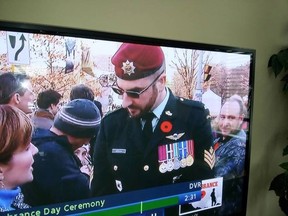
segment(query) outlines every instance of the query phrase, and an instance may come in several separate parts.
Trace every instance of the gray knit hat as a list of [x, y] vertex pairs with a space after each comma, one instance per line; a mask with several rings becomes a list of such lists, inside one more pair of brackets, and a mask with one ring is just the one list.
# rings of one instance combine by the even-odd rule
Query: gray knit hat
[[99, 110], [96, 105], [92, 102], [86, 99], [76, 99], [71, 101], [62, 107], [60, 111], [56, 115], [54, 121], [54, 127], [63, 132], [74, 137], [81, 138], [91, 138], [97, 134], [101, 120], [101, 116]]

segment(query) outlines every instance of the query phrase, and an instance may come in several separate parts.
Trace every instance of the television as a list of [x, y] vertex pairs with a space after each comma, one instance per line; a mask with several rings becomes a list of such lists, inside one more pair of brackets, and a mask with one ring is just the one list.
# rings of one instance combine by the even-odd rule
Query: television
[[[230, 174], [228, 178], [220, 174], [208, 179], [197, 179], [197, 173], [193, 174], [195, 178], [190, 181], [153, 187], [122, 193], [118, 193], [97, 197], [42, 206], [35, 206], [29, 209], [4, 212], [8, 215], [126, 215], [147, 215], [152, 216], [169, 215], [176, 215], [171, 209], [176, 209], [176, 214], [200, 216], [205, 215], [245, 215], [246, 210], [249, 174], [249, 167], [251, 140], [251, 125], [253, 100], [255, 56], [256, 52], [252, 49], [165, 39], [145, 37], [62, 27], [9, 22], [0, 22], [0, 73], [11, 72], [27, 73], [31, 79], [33, 90], [36, 95], [43, 90], [51, 88], [61, 93], [64, 105], [69, 99], [69, 94], [72, 86], [82, 83], [90, 87], [95, 94], [95, 99], [101, 102], [104, 117], [115, 110], [121, 108], [121, 98], [110, 88], [116, 85], [117, 80], [111, 60], [113, 55], [123, 42], [157, 46], [161, 47], [165, 55], [166, 65], [167, 85], [176, 97], [199, 101], [205, 105], [215, 138], [211, 150], [216, 153], [220, 141], [216, 134], [222, 134], [217, 125], [222, 118], [233, 118], [221, 115], [221, 108], [227, 99], [235, 96], [244, 106], [246, 111], [238, 130], [242, 130], [246, 137], [242, 143], [243, 154], [234, 156], [229, 159], [238, 161], [242, 156], [242, 164], [235, 168], [241, 168], [241, 175]], [[211, 169], [215, 168], [219, 155], [216, 154], [211, 163]], [[227, 160], [223, 162], [223, 169], [228, 169], [231, 164]]]

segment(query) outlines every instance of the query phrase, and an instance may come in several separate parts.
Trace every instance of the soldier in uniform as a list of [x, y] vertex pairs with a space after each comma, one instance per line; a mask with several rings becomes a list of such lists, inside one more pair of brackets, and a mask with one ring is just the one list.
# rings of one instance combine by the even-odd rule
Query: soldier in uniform
[[[213, 140], [210, 122], [207, 111], [202, 103], [177, 97], [166, 87], [165, 60], [164, 53], [160, 47], [135, 44], [123, 43], [111, 59], [114, 66], [117, 79], [116, 85], [112, 89], [123, 98], [122, 107], [105, 116], [101, 124], [94, 151], [94, 175], [92, 183], [92, 190], [93, 196], [107, 195], [141, 189], [148, 188], [189, 181], [207, 179], [213, 177], [213, 170], [215, 156], [212, 146]], [[146, 132], [147, 126], [150, 122], [150, 132]]]

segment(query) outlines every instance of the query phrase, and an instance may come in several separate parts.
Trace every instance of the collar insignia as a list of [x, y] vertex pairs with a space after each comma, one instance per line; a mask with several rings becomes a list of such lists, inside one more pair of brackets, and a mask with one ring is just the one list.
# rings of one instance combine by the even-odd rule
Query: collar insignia
[[165, 112], [166, 115], [171, 116], [172, 116], [172, 114], [169, 110]]
[[133, 62], [129, 62], [127, 59], [127, 61], [122, 63], [123, 64], [122, 68], [124, 72], [124, 74], [128, 74], [129, 76], [133, 73], [135, 73], [134, 68], [135, 70], [134, 64], [133, 66]]
[[172, 140], [176, 140], [175, 141], [181, 138], [185, 133], [181, 133], [177, 134], [175, 132], [175, 134], [167, 136], [165, 137]]

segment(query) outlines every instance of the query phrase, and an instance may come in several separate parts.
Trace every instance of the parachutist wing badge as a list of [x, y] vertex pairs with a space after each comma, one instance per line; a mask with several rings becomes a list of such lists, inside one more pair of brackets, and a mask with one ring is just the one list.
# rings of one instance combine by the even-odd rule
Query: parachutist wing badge
[[185, 133], [178, 133], [180, 134], [175, 133], [175, 134], [167, 136], [165, 137], [172, 140], [176, 140], [175, 141], [181, 138]]

